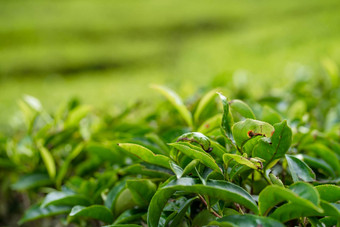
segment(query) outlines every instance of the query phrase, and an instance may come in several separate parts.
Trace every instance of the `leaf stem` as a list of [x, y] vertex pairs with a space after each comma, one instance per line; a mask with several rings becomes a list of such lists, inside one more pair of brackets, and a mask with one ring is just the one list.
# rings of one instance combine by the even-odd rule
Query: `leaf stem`
[[206, 205], [209, 211], [210, 212], [215, 216], [219, 218], [222, 218], [222, 216], [220, 215], [215, 211], [211, 208], [209, 206], [205, 199], [204, 199], [202, 195], [199, 195], [199, 197], [201, 200], [205, 205], [205, 207]]

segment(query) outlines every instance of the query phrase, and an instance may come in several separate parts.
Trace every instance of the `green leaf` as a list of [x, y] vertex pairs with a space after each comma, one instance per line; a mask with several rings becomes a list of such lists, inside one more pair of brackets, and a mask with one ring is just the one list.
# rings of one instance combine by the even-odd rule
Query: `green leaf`
[[134, 208], [137, 205], [134, 200], [131, 192], [129, 189], [125, 188], [117, 197], [116, 202], [115, 201], [113, 212], [114, 210], [114, 215], [116, 216], [122, 213], [123, 211]]
[[242, 101], [237, 99], [233, 100], [232, 99], [229, 103], [231, 109], [234, 110], [239, 113], [242, 117], [252, 119], [256, 119], [255, 116], [255, 115], [252, 110], [249, 106], [249, 105]]
[[44, 174], [37, 173], [33, 174], [30, 174], [22, 176], [20, 178], [16, 183], [11, 186], [13, 190], [24, 190], [36, 188], [45, 186], [50, 185], [53, 183], [47, 174]]
[[208, 180], [205, 185], [199, 184], [199, 179], [187, 178], [188, 177], [172, 180], [157, 191], [150, 203], [148, 211], [148, 227], [154, 227], [158, 226], [158, 224], [162, 210], [170, 197], [173, 193], [177, 191], [181, 191], [191, 193], [195, 193], [208, 196], [222, 200], [235, 202], [240, 204], [248, 208], [254, 212], [254, 213], [258, 213], [258, 209], [256, 203], [250, 195], [242, 188], [236, 185], [229, 182], [212, 180]]
[[[126, 187], [126, 183], [127, 182], [123, 181], [119, 183], [112, 188], [107, 195], [106, 199], [104, 203], [107, 208], [113, 211], [114, 211], [115, 205], [117, 201], [118, 197], [123, 191]], [[114, 212], [113, 212], [114, 214], [116, 213]]]
[[182, 177], [188, 174], [192, 171], [193, 171], [193, 169], [201, 162], [197, 159], [195, 159], [191, 161], [184, 169], [181, 177]]
[[214, 89], [209, 92], [202, 97], [198, 104], [194, 114], [194, 119], [195, 123], [199, 122], [202, 112], [207, 108], [208, 104], [214, 100], [216, 93], [217, 89]]
[[79, 106], [78, 106], [72, 110], [71, 111], [68, 115], [68, 116], [64, 123], [64, 127], [67, 128], [78, 126], [80, 121], [90, 112], [91, 108], [90, 106], [85, 105], [81, 105]]
[[102, 227], [143, 227], [141, 225], [133, 224], [114, 224], [112, 225], [107, 225]]
[[197, 131], [203, 134], [206, 134], [219, 127], [220, 127], [220, 125], [222, 120], [222, 116], [221, 114], [217, 114], [213, 116], [205, 121], [198, 127]]
[[153, 165], [157, 165], [170, 169], [170, 167], [169, 163], [170, 159], [167, 157], [163, 155], [155, 154], [150, 150], [142, 146], [137, 144], [125, 143], [120, 143], [119, 146], [128, 152], [136, 156], [142, 160], [148, 163], [155, 164]]
[[169, 227], [175, 227], [180, 226], [180, 224], [184, 217], [188, 209], [194, 200], [195, 200], [199, 197], [195, 197], [190, 199], [189, 199], [179, 208], [180, 209], [176, 211], [175, 210], [176, 214], [173, 219], [172, 219], [170, 224]]
[[284, 225], [274, 219], [266, 217], [263, 217], [255, 215], [246, 214], [244, 215], [232, 215], [221, 218], [209, 223], [209, 225], [219, 226], [224, 227], [229, 226], [233, 227], [234, 226], [240, 226], [259, 227], [257, 226], [266, 227], [274, 227], [272, 226], [279, 227], [284, 227]]
[[90, 200], [84, 196], [83, 195], [66, 192], [56, 191], [48, 194], [47, 195], [41, 205], [42, 208], [46, 207], [50, 205], [60, 205], [71, 206], [80, 205], [87, 206], [91, 204]]
[[78, 217], [91, 218], [96, 219], [102, 221], [106, 223], [112, 223], [114, 219], [113, 220], [113, 216], [111, 212], [107, 207], [100, 205], [94, 205], [87, 207], [81, 206], [77, 206], [73, 207], [69, 215], [71, 217]]
[[315, 174], [312, 170], [306, 163], [294, 156], [290, 155], [286, 155], [286, 158], [290, 172], [294, 182], [297, 182], [301, 180], [307, 182], [311, 182], [315, 180]]
[[216, 218], [211, 212], [210, 212], [206, 209], [204, 210], [203, 210], [195, 216], [195, 217], [192, 221], [192, 226], [205, 226], [209, 224], [211, 222], [217, 219]]
[[20, 225], [27, 222], [43, 218], [57, 215], [64, 214], [70, 212], [71, 208], [72, 207], [64, 206], [50, 206], [42, 208], [37, 204], [27, 209], [29, 210], [26, 210], [24, 215], [19, 221], [19, 225]]
[[176, 143], [172, 143], [168, 145], [172, 146], [180, 151], [189, 157], [193, 159], [197, 159], [203, 164], [210, 168], [219, 172], [221, 172], [221, 170], [212, 157], [204, 151], [199, 151], [197, 147], [197, 149], [192, 149], [191, 147], [187, 146], [187, 144], [182, 142], [178, 142]]
[[219, 96], [222, 102], [223, 108], [223, 113], [222, 118], [221, 127], [224, 132], [225, 135], [232, 139], [233, 135], [231, 128], [233, 124], [231, 114], [230, 116], [229, 109], [229, 103], [226, 97], [221, 94], [222, 93], [217, 93]]
[[250, 119], [246, 119], [246, 120], [235, 123], [232, 129], [232, 132], [237, 146], [241, 148], [245, 145], [244, 144], [252, 138], [258, 135], [261, 136], [270, 137], [273, 131], [274, 131], [274, 127], [267, 123], [256, 120]]
[[178, 179], [182, 177], [183, 173], [183, 169], [178, 165], [174, 162], [172, 161], [171, 161], [169, 163], [172, 170], [175, 174], [177, 178]]
[[148, 205], [151, 200], [152, 196], [153, 196], [157, 189], [157, 187], [151, 180], [145, 179], [136, 179], [132, 180], [128, 180], [126, 183], [127, 188], [129, 189], [132, 195], [133, 199], [136, 203], [137, 204], [142, 207]]
[[167, 98], [168, 100], [175, 108], [180, 114], [188, 125], [188, 126], [192, 128], [193, 126], [193, 121], [192, 116], [190, 112], [186, 107], [183, 102], [181, 98], [172, 90], [163, 86], [155, 85], [150, 86], [159, 92]]
[[185, 175], [189, 173], [199, 164], [199, 160], [197, 159], [193, 159], [184, 169], [184, 170], [174, 162], [172, 161], [170, 161], [170, 165], [177, 178], [178, 179]]
[[197, 132], [190, 132], [182, 135], [177, 139], [177, 142], [184, 142], [195, 143], [199, 144], [204, 151], [209, 152], [210, 152], [212, 148], [210, 147], [211, 145], [210, 139], [201, 133]]
[[272, 173], [271, 174], [270, 172], [269, 177], [271, 181], [274, 185], [277, 185], [281, 187], [284, 187], [284, 185], [281, 180]]
[[282, 202], [287, 201], [292, 203], [296, 205], [300, 205], [314, 210], [322, 213], [322, 209], [319, 206], [319, 195], [316, 189], [312, 186], [306, 183], [302, 182], [297, 182], [289, 187], [289, 189], [284, 188], [280, 186], [274, 185], [267, 186], [259, 195], [259, 205], [260, 215], [264, 215], [268, 214], [271, 209], [276, 205]]
[[[132, 174], [133, 175], [140, 175], [147, 176], [153, 178], [167, 178], [171, 176], [171, 173], [167, 172], [164, 171], [168, 169], [162, 169], [161, 167], [157, 168], [148, 168], [148, 167], [144, 165], [145, 163], [142, 164], [135, 164], [131, 165], [119, 170], [119, 174], [124, 175]], [[152, 167], [157, 167], [153, 165]]]
[[288, 150], [291, 144], [292, 140], [292, 131], [289, 126], [288, 126], [286, 121], [273, 125], [275, 130], [269, 142], [267, 138], [261, 138], [257, 144], [254, 148], [253, 153], [253, 157], [258, 157], [263, 159], [267, 161], [266, 165], [270, 164], [271, 162], [275, 160], [283, 157]]
[[42, 141], [39, 141], [37, 144], [38, 147], [42, 158], [49, 175], [51, 179], [55, 179], [54, 178], [56, 174], [56, 168], [55, 163], [53, 157], [49, 151], [43, 146]]
[[223, 159], [223, 155], [226, 153], [226, 149], [218, 143], [212, 140], [211, 141], [211, 147], [213, 148], [212, 153], [216, 156], [222, 160]]
[[282, 121], [282, 116], [281, 118], [280, 114], [270, 107], [266, 105], [263, 107], [262, 114], [262, 121], [268, 122], [269, 123], [273, 125]]
[[[254, 161], [251, 160], [237, 154], [231, 154], [227, 153], [223, 155], [223, 160], [225, 164], [229, 162], [229, 159], [230, 158], [231, 158], [237, 162], [237, 163], [248, 166], [249, 167], [256, 170], [258, 169], [262, 169], [262, 164], [259, 160], [258, 162]], [[226, 157], [230, 157], [228, 158]]]
[[299, 204], [291, 203], [293, 202], [289, 202], [277, 208], [270, 216], [270, 217], [280, 221], [284, 223], [285, 222], [302, 217], [307, 217], [320, 215], [321, 213], [310, 207]]
[[71, 161], [78, 156], [83, 149], [84, 147], [84, 143], [81, 143], [77, 145], [67, 157], [65, 161], [61, 167], [61, 168], [57, 175], [56, 180], [56, 184], [58, 188], [59, 188], [62, 183], [63, 180], [66, 174], [70, 164], [71, 164]]
[[335, 185], [323, 184], [325, 185], [320, 185], [316, 186], [317, 191], [318, 190], [321, 199], [330, 202], [338, 202], [340, 199], [340, 187]]
[[120, 216], [115, 219], [114, 223], [115, 225], [124, 223], [128, 223], [140, 218], [146, 213], [146, 210], [144, 209], [131, 209], [123, 212]]
[[340, 166], [338, 158], [334, 152], [329, 148], [323, 144], [319, 143], [315, 143], [310, 145], [309, 145], [302, 148], [304, 150], [315, 153], [316, 155], [320, 157], [332, 167], [334, 172], [335, 171], [338, 175], [340, 172]]
[[336, 176], [331, 166], [326, 162], [322, 159], [313, 157], [306, 155], [302, 155], [303, 157], [303, 161], [310, 166], [325, 174], [325, 175], [329, 175], [329, 176], [334, 178]]

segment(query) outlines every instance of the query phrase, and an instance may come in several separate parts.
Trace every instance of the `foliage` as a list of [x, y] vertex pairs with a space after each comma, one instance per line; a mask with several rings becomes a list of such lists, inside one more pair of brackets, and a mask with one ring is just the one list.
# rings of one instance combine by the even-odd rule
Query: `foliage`
[[[28, 226], [32, 221], [39, 225], [45, 219], [57, 221], [62, 225], [73, 224], [77, 226], [99, 225], [116, 226], [202, 226], [206, 225], [225, 226], [269, 226], [300, 225], [325, 226], [340, 225], [340, 189], [339, 185], [340, 165], [339, 161], [340, 151], [339, 133], [340, 121], [339, 103], [340, 93], [339, 80], [335, 80], [334, 75], [326, 74], [326, 79], [321, 81], [298, 79], [280, 96], [268, 94], [256, 100], [245, 93], [244, 101], [236, 99], [229, 100], [218, 90], [208, 91], [199, 98], [184, 101], [174, 91], [162, 86], [152, 86], [167, 99], [150, 110], [136, 105], [129, 107], [115, 115], [98, 111], [72, 100], [53, 114], [49, 114], [35, 97], [25, 96], [19, 103], [22, 113], [23, 125], [11, 136], [4, 136], [0, 138], [1, 198], [2, 205], [11, 204], [11, 211], [25, 209], [19, 223]], [[325, 100], [320, 102], [312, 97], [316, 93]], [[1, 210], [2, 220], [10, 211]]]

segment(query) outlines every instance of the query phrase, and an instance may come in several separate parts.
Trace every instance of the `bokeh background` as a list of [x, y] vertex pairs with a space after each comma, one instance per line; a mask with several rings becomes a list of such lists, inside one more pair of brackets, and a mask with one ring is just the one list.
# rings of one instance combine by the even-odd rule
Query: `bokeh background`
[[340, 0], [326, 0], [274, 1], [266, 0], [252, 1], [248, 0], [238, 1], [203, 0], [191, 1], [128, 0], [120, 1], [99, 0], [31, 1], [0, 1], [0, 128], [6, 127], [18, 109], [17, 102], [25, 93], [37, 97], [48, 110], [53, 111], [59, 104], [72, 97], [76, 97], [84, 102], [100, 108], [116, 105], [125, 105], [138, 99], [153, 99], [154, 93], [148, 86], [153, 83], [162, 84], [189, 93], [200, 87], [209, 86], [224, 86], [218, 82], [221, 77], [234, 78], [233, 83], [243, 83], [245, 79], [254, 92], [265, 93], [267, 88], [284, 87], [295, 76], [291, 69], [303, 65], [310, 69], [317, 68], [324, 59], [330, 59], [340, 63]]

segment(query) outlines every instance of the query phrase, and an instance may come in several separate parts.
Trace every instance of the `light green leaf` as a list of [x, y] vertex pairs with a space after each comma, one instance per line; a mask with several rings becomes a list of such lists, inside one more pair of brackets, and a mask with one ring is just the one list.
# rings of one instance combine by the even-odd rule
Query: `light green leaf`
[[284, 187], [284, 185], [282, 181], [272, 173], [271, 174], [270, 172], [269, 177], [271, 181], [274, 185], [277, 185], [281, 187]]
[[71, 217], [83, 217], [96, 219], [102, 221], [106, 223], [112, 223], [114, 219], [113, 220], [113, 216], [111, 212], [107, 207], [100, 205], [94, 205], [87, 207], [81, 206], [77, 206], [73, 207], [69, 215]]
[[282, 121], [282, 118], [280, 114], [270, 107], [266, 105], [263, 107], [262, 114], [262, 121], [268, 122], [269, 123], [273, 125]]
[[162, 210], [170, 197], [174, 192], [179, 191], [194, 193], [205, 195], [222, 200], [235, 202], [240, 204], [248, 208], [254, 212], [254, 213], [258, 213], [258, 209], [256, 203], [250, 195], [242, 188], [236, 185], [229, 182], [222, 181], [208, 180], [205, 185], [200, 184], [198, 179], [189, 178], [185, 177], [180, 179], [172, 180], [157, 191], [150, 203], [148, 213], [148, 227], [158, 227], [160, 217]]
[[252, 161], [244, 157], [237, 154], [233, 154], [228, 153], [224, 154], [223, 159], [224, 163], [228, 163], [230, 158], [234, 159], [237, 163], [248, 166], [249, 167], [256, 170], [258, 169], [262, 169], [263, 166], [261, 162], [260, 161], [256, 162], [257, 161]]
[[261, 138], [255, 146], [253, 152], [253, 157], [258, 157], [263, 159], [266, 160], [266, 165], [270, 164], [271, 162], [275, 160], [283, 157], [288, 150], [291, 144], [292, 140], [292, 131], [289, 126], [288, 126], [286, 121], [283, 121], [283, 122], [275, 124], [274, 127], [275, 131], [269, 141], [268, 138]]
[[317, 191], [318, 190], [321, 199], [330, 202], [338, 202], [340, 199], [340, 187], [335, 185], [325, 184], [324, 185], [320, 185], [316, 186]]
[[256, 119], [255, 116], [255, 115], [252, 110], [249, 106], [249, 105], [242, 101], [237, 99], [233, 100], [232, 99], [229, 103], [230, 107], [233, 113], [235, 111], [241, 115], [242, 117], [252, 119]]
[[71, 110], [71, 111], [68, 115], [68, 116], [64, 123], [64, 127], [67, 128], [78, 126], [80, 121], [90, 112], [91, 108], [90, 106], [85, 105], [81, 105]]
[[306, 163], [294, 156], [286, 154], [286, 158], [290, 172], [294, 182], [297, 182], [301, 180], [306, 182], [310, 182], [315, 180], [315, 174], [312, 170]]
[[169, 164], [170, 158], [167, 157], [163, 155], [155, 154], [150, 150], [142, 146], [137, 144], [125, 143], [120, 143], [119, 146], [128, 152], [136, 156], [142, 160], [148, 163], [150, 163], [156, 165], [157, 165], [170, 169], [170, 165]]
[[209, 225], [211, 225], [225, 227], [229, 226], [232, 227], [240, 226], [255, 227], [261, 226], [262, 227], [284, 227], [284, 225], [274, 219], [266, 217], [263, 217], [255, 215], [246, 214], [244, 215], [232, 215], [221, 218], [209, 223]]
[[275, 130], [273, 126], [272, 126], [268, 123], [256, 120], [250, 119], [246, 119], [246, 120], [235, 123], [232, 129], [232, 132], [237, 146], [241, 148], [243, 147], [246, 142], [255, 137], [259, 135], [260, 136], [264, 136], [269, 138], [274, 130]]
[[156, 85], [152, 85], [151, 87], [159, 92], [167, 98], [168, 100], [175, 108], [180, 114], [188, 125], [188, 126], [192, 128], [193, 126], [193, 121], [192, 116], [190, 112], [186, 107], [183, 102], [181, 98], [172, 90], [163, 86]]
[[222, 102], [223, 108], [223, 113], [222, 118], [221, 127], [224, 132], [225, 135], [229, 137], [229, 139], [232, 139], [233, 135], [231, 128], [233, 124], [232, 116], [230, 115], [229, 110], [229, 103], [226, 97], [221, 94], [222, 93], [217, 93], [219, 96]]
[[182, 142], [178, 142], [176, 143], [172, 143], [168, 145], [172, 146], [180, 151], [189, 157], [193, 159], [197, 159], [203, 164], [210, 168], [219, 172], [221, 172], [221, 170], [212, 157], [204, 151], [199, 151], [197, 147], [197, 149], [190, 148], [192, 147], [187, 146], [187, 144]]
[[156, 191], [157, 190], [157, 186], [150, 180], [146, 179], [136, 179], [132, 180], [128, 180], [126, 183], [127, 188], [129, 189], [132, 195], [133, 199], [140, 207], [147, 206], [149, 203], [152, 197]]
[[207, 108], [208, 104], [214, 100], [216, 93], [217, 89], [214, 89], [209, 92], [202, 97], [198, 104], [194, 114], [194, 119], [195, 123], [198, 123], [200, 119], [202, 112]]
[[106, 207], [111, 210], [115, 214], [114, 210], [116, 202], [117, 202], [118, 197], [123, 191], [126, 187], [126, 183], [127, 182], [123, 181], [119, 183], [112, 188], [107, 195], [106, 199], [104, 203]]
[[220, 125], [222, 120], [222, 116], [221, 114], [217, 114], [213, 116], [205, 121], [198, 127], [197, 131], [203, 134], [204, 134], [208, 133], [217, 128], [221, 126]]
[[172, 161], [171, 161], [169, 163], [172, 170], [175, 174], [177, 178], [178, 179], [182, 177], [183, 173], [183, 169], [178, 165], [174, 162]]
[[56, 168], [55, 163], [53, 157], [50, 152], [50, 151], [45, 148], [42, 143], [42, 141], [38, 141], [37, 144], [39, 150], [44, 163], [49, 175], [51, 179], [54, 179], [56, 174]]
[[56, 180], [56, 184], [58, 188], [59, 188], [62, 183], [63, 180], [65, 175], [66, 175], [67, 171], [72, 160], [78, 156], [83, 149], [84, 147], [84, 143], [79, 143], [72, 151], [67, 157], [65, 161], [61, 167], [60, 170], [57, 175]]
[[197, 132], [190, 132], [182, 135], [177, 139], [177, 142], [187, 142], [194, 143], [192, 142], [199, 144], [204, 151], [209, 152], [210, 152], [212, 148], [210, 147], [211, 145], [210, 139], [206, 136], [201, 133]]

